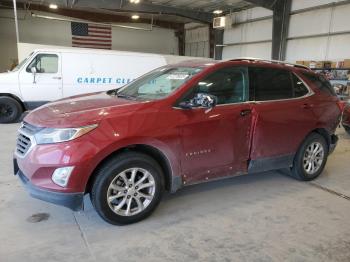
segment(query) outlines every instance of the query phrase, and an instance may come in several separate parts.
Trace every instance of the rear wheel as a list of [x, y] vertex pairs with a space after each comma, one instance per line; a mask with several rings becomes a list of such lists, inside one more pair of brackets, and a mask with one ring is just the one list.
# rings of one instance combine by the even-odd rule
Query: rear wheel
[[95, 181], [92, 186], [91, 199], [94, 206], [99, 215], [106, 221], [112, 224], [123, 225], [137, 222], [149, 216], [160, 202], [162, 187], [162, 172], [157, 162], [148, 156], [144, 154], [133, 152], [120, 154], [111, 159], [100, 168], [97, 174]]
[[0, 123], [13, 123], [19, 120], [19, 119], [23, 112], [22, 108], [19, 102], [16, 100], [10, 97], [0, 97]]
[[323, 170], [327, 160], [328, 154], [328, 146], [326, 141], [322, 135], [316, 133], [312, 133], [312, 134], [308, 136], [300, 147], [295, 157], [293, 167], [291, 168], [291, 172], [292, 176], [300, 180], [307, 181], [313, 180], [321, 174]]

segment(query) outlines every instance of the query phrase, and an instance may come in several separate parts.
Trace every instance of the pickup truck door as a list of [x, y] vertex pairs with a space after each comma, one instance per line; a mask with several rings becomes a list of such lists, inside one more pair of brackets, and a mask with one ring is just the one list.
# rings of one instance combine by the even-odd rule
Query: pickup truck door
[[207, 93], [218, 97], [218, 105], [210, 110], [204, 108], [182, 109], [176, 109], [181, 116], [179, 126], [181, 134], [182, 151], [181, 160], [183, 178], [184, 182], [188, 184], [200, 181], [241, 174], [247, 172], [247, 161], [249, 157], [250, 139], [250, 133], [252, 120], [251, 107], [248, 102], [248, 74], [246, 68], [228, 67], [214, 72], [198, 83], [184, 100], [191, 98], [195, 93]]
[[[47, 102], [56, 100], [62, 98], [62, 88], [61, 57], [60, 53], [51, 52], [49, 53], [39, 53], [34, 56], [30, 62], [26, 66], [22, 68], [19, 74], [19, 83], [22, 96], [25, 103], [31, 108], [36, 107]], [[35, 68], [36, 73], [31, 72]]]

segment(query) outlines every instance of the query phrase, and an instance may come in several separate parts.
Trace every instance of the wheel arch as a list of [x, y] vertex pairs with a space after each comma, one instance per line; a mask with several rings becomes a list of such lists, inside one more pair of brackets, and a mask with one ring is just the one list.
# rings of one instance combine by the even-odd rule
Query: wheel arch
[[164, 153], [156, 147], [145, 144], [133, 144], [120, 148], [113, 152], [108, 155], [100, 161], [93, 171], [89, 178], [85, 188], [85, 193], [89, 193], [95, 180], [97, 176], [97, 170], [109, 160], [117, 155], [121, 154], [125, 152], [136, 152], [143, 153], [149, 156], [155, 160], [160, 166], [163, 172], [164, 185], [165, 191], [172, 191], [173, 170], [170, 161]]
[[331, 143], [332, 139], [331, 138], [331, 134], [326, 130], [328, 129], [322, 128], [316, 128], [312, 130], [304, 137], [304, 138], [300, 143], [297, 149], [297, 152], [301, 146], [308, 137], [313, 133], [319, 134], [320, 135], [325, 139], [329, 150]]
[[324, 128], [316, 128], [318, 129], [314, 129], [311, 133], [310, 131], [310, 135], [312, 133], [316, 133], [320, 135], [325, 139], [327, 143], [328, 149], [329, 150], [331, 143], [331, 136], [328, 131]]
[[26, 108], [22, 100], [17, 96], [13, 94], [9, 93], [1, 93], [0, 91], [0, 98], [1, 96], [6, 97], [10, 97], [16, 100], [21, 105], [23, 112], [27, 109]]

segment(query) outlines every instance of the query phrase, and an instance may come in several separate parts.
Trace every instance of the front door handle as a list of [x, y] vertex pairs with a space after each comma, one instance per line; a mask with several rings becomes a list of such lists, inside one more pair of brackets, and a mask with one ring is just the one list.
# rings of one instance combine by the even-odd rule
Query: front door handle
[[245, 109], [241, 111], [240, 114], [242, 117], [245, 116], [249, 115], [250, 113], [251, 115], [252, 110], [250, 109]]
[[307, 109], [309, 109], [313, 107], [313, 105], [311, 104], [306, 103], [302, 105], [302, 108]]

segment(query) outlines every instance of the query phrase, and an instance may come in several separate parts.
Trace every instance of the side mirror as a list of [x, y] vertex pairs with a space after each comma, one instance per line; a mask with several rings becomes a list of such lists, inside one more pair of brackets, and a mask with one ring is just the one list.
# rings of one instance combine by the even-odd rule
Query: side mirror
[[33, 84], [36, 84], [36, 75], [37, 71], [36, 67], [31, 67], [31, 71], [33, 75]]
[[215, 97], [215, 96], [203, 93], [197, 93], [194, 98], [189, 101], [182, 102], [178, 105], [182, 108], [185, 109], [190, 109], [196, 107], [203, 107], [209, 109], [210, 109], [216, 106], [217, 104], [217, 97]]
[[210, 109], [216, 106], [217, 104], [217, 97], [213, 95], [202, 93], [197, 93], [193, 99], [191, 100], [194, 105], [198, 107], [202, 107]]

